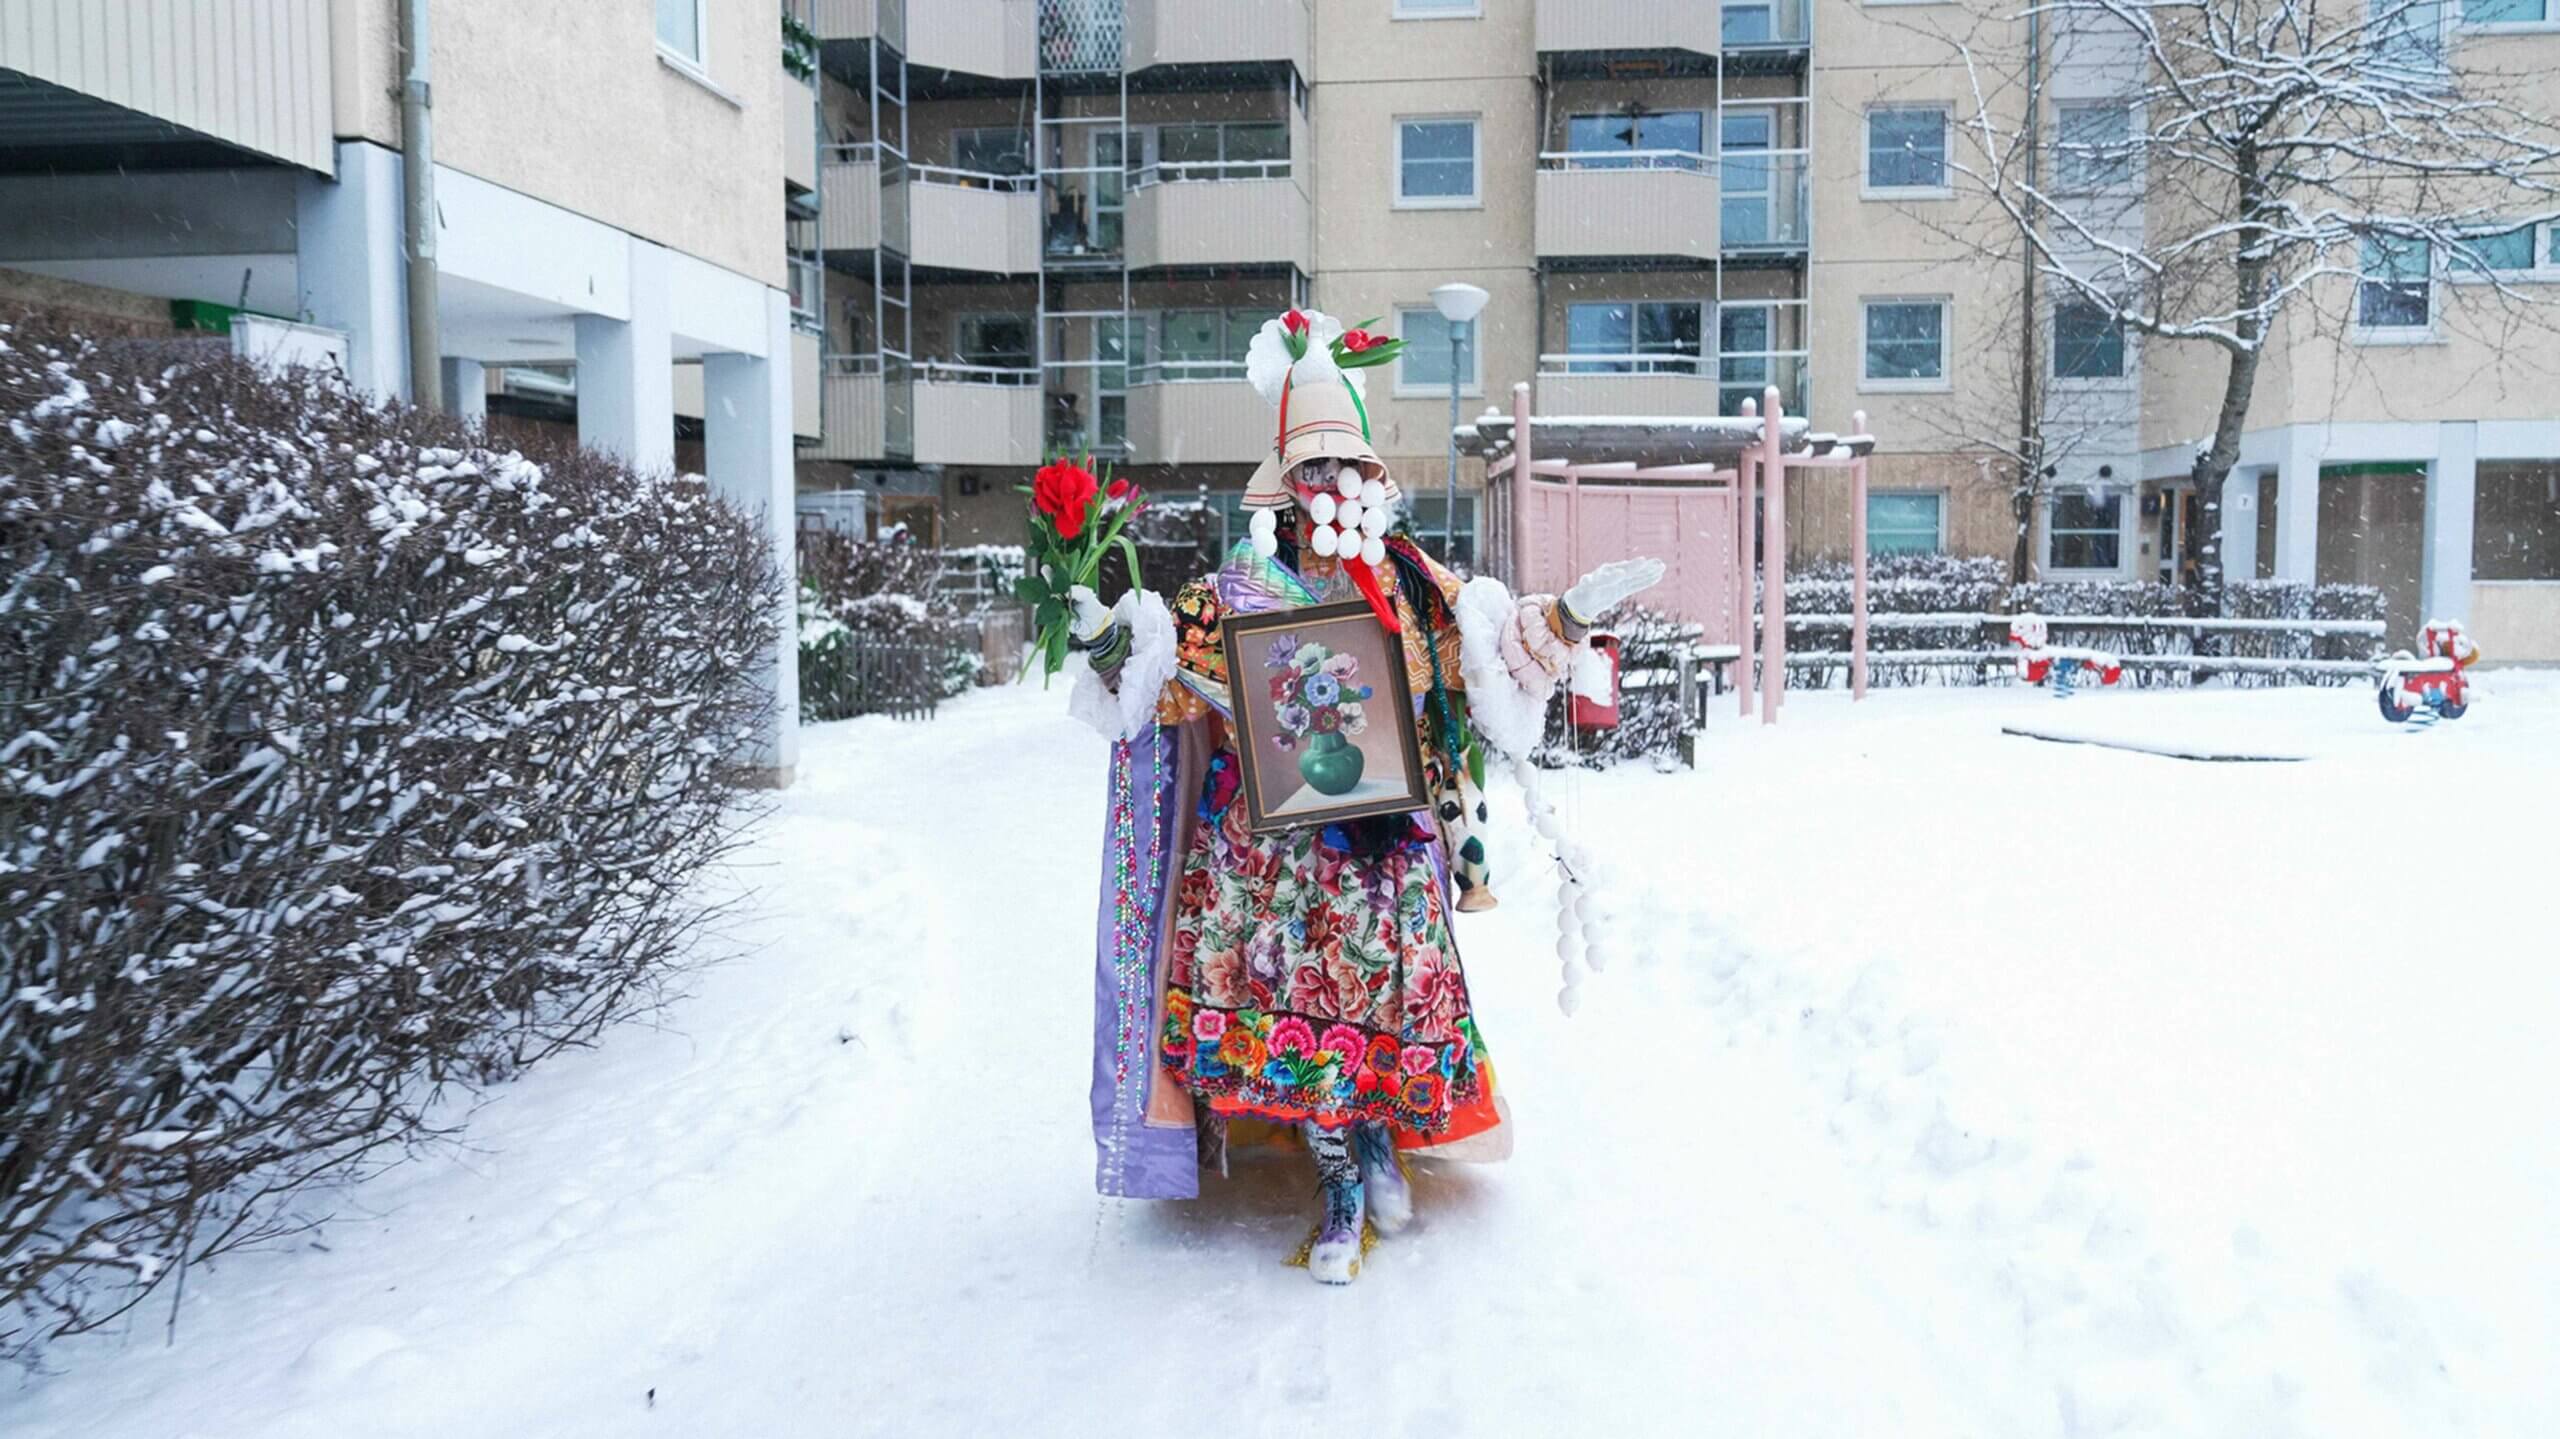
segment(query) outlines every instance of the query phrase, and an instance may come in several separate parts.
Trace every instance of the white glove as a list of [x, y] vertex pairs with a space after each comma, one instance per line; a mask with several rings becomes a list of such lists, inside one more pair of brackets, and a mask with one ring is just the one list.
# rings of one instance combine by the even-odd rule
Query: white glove
[[1630, 559], [1605, 563], [1578, 581], [1561, 596], [1570, 618], [1588, 624], [1632, 595], [1656, 585], [1667, 571], [1664, 563], [1655, 559]]
[[1113, 611], [1101, 603], [1096, 592], [1087, 586], [1075, 585], [1068, 590], [1071, 613], [1071, 633], [1081, 645], [1088, 646], [1102, 638], [1114, 622]]

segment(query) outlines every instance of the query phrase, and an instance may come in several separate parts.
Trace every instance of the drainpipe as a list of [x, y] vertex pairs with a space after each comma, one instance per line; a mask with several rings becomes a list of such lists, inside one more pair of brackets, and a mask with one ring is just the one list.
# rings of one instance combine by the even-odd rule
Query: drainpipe
[[412, 403], [425, 410], [442, 408], [439, 328], [430, 78], [431, 36], [429, 18], [430, 0], [401, 0], [400, 9], [405, 70], [401, 87], [403, 182], [405, 217], [407, 334]]
[[[2013, 517], [2024, 533], [2013, 537], [2013, 582], [2025, 582], [2034, 568], [2032, 533], [2038, 501], [2047, 490], [2042, 477], [2046, 467], [2043, 390], [2038, 345], [2037, 253], [2028, 236], [2038, 217], [2034, 193], [2041, 185], [2041, 117], [2043, 65], [2039, 10], [2030, 7], [2026, 16], [2026, 109], [2024, 129], [2024, 162], [2028, 192], [2021, 210], [2025, 220], [2020, 237], [2021, 307], [2019, 383], [2019, 474], [2012, 500]], [[2027, 562], [2024, 566], [2015, 563], [2022, 553]]]

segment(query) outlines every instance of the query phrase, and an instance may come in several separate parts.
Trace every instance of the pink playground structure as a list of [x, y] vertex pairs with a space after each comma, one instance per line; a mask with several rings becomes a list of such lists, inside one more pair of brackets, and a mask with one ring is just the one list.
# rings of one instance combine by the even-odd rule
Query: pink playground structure
[[[1488, 556], [1507, 556], [1515, 589], [1559, 591], [1596, 564], [1633, 555], [1660, 557], [1669, 569], [1655, 603], [1699, 625], [1704, 642], [1737, 646], [1736, 689], [1742, 716], [1753, 710], [1755, 647], [1761, 668], [1757, 694], [1763, 724], [1776, 723], [1786, 683], [1786, 479], [1844, 474], [1850, 485], [1852, 585], [1851, 690], [1860, 699], [1867, 687], [1867, 458], [1874, 445], [1861, 410], [1846, 438], [1814, 433], [1785, 417], [1774, 385], [1739, 419], [1538, 419], [1531, 414], [1531, 386], [1516, 383], [1508, 426], [1495, 411], [1477, 425], [1477, 440], [1487, 460]], [[1669, 451], [1699, 457], [1676, 464], [1597, 456], [1617, 450]], [[1755, 587], [1750, 516], [1758, 501], [1760, 583]], [[1763, 608], [1754, 624], [1755, 590]]]

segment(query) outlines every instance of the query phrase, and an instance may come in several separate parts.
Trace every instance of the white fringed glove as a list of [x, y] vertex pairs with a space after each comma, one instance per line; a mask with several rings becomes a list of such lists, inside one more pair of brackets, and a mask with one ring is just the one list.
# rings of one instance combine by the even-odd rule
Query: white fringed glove
[[1105, 636], [1115, 620], [1113, 611], [1101, 603], [1095, 591], [1086, 586], [1076, 585], [1068, 590], [1071, 613], [1071, 633], [1079, 648], [1089, 648]]
[[1602, 565], [1576, 582], [1562, 597], [1568, 620], [1587, 626], [1629, 597], [1657, 584], [1667, 571], [1661, 560], [1645, 558], [1614, 561]]

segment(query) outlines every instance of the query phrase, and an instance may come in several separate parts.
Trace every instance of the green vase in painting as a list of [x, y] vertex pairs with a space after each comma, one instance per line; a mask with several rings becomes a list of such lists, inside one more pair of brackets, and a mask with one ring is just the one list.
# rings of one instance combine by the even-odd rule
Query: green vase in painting
[[1365, 762], [1365, 755], [1336, 731], [1314, 735], [1297, 763], [1301, 776], [1310, 787], [1327, 796], [1340, 796], [1352, 790], [1360, 780]]

